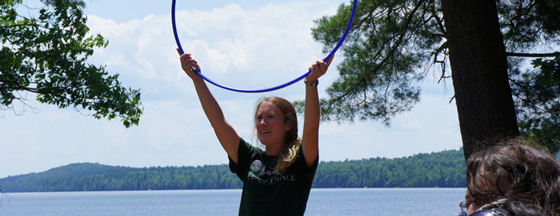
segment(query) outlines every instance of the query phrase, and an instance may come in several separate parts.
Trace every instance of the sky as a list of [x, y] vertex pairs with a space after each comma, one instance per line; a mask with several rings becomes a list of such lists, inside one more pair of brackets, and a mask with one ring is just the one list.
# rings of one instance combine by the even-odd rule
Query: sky
[[[21, 102], [14, 104], [15, 110], [0, 110], [0, 178], [43, 171], [68, 164], [87, 162], [118, 166], [142, 167], [165, 166], [193, 166], [228, 163], [227, 157], [217, 140], [201, 108], [191, 80], [181, 70], [171, 24], [171, 1], [135, 0], [86, 0], [86, 11], [91, 34], [101, 34], [110, 44], [104, 49], [96, 49], [88, 63], [104, 66], [110, 74], [118, 74], [123, 86], [141, 90], [144, 112], [139, 125], [126, 129], [119, 120], [95, 119], [90, 113], [69, 108], [63, 109], [37, 102], [34, 95], [28, 94], [26, 103], [35, 109], [26, 108]], [[315, 26], [313, 21], [323, 16], [334, 15], [340, 4], [350, 4], [349, 0], [276, 1], [262, 0], [227, 1], [223, 0], [201, 1], [185, 1], [177, 0], [177, 29], [183, 49], [199, 62], [203, 73], [220, 84], [243, 89], [257, 89], [279, 85], [304, 74], [312, 63], [325, 56], [322, 45], [313, 40], [310, 29]], [[353, 122], [322, 122], [320, 128], [319, 156], [321, 161], [354, 160], [375, 157], [394, 158], [461, 148], [461, 139], [455, 103], [449, 101], [453, 95], [451, 84], [438, 84], [436, 79], [430, 78], [421, 84], [422, 90], [421, 101], [411, 110], [393, 118], [389, 127], [377, 121]], [[302, 81], [283, 89], [272, 92], [255, 94], [237, 93], [210, 86], [211, 91], [219, 102], [228, 121], [244, 139], [252, 141], [254, 103], [261, 97], [280, 96], [292, 101], [304, 99], [304, 85]], [[336, 66], [344, 57], [338, 52], [327, 74], [320, 78], [319, 95], [326, 96], [324, 91], [338, 76]], [[29, 5], [40, 5], [39, 0], [23, 0]]]

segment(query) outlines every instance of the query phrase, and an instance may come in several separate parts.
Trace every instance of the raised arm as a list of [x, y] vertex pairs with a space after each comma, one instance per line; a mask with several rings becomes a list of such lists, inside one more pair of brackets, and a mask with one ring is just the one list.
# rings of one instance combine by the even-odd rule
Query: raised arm
[[236, 163], [238, 163], [238, 156], [239, 136], [231, 125], [225, 119], [221, 108], [209, 90], [203, 79], [192, 70], [193, 67], [200, 71], [200, 67], [196, 61], [191, 58], [191, 54], [184, 54], [180, 56], [182, 68], [193, 81], [196, 91], [203, 109], [221, 145], [231, 159]]
[[318, 78], [325, 74], [334, 56], [325, 62], [319, 61], [309, 68], [310, 74], [305, 78], [306, 86], [304, 117], [302, 143], [303, 153], [305, 157], [307, 166], [311, 167], [317, 158], [318, 156], [319, 127], [320, 115], [320, 108], [317, 87], [310, 84], [318, 80]]

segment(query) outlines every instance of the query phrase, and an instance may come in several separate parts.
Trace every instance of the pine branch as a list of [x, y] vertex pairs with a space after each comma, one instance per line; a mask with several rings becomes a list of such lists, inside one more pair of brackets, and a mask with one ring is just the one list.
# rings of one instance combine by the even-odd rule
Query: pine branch
[[544, 53], [520, 53], [506, 52], [507, 57], [508, 56], [521, 57], [555, 57], [560, 56], [560, 52]]

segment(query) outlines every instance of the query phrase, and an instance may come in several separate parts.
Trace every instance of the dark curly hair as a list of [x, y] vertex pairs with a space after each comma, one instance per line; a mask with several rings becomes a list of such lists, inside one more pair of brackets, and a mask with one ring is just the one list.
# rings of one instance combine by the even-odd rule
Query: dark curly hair
[[523, 137], [516, 137], [502, 140], [493, 147], [472, 154], [466, 163], [467, 173], [467, 189], [475, 199], [488, 198], [495, 200], [502, 198], [506, 200], [500, 207], [508, 211], [513, 215], [537, 215], [560, 216], [560, 162], [539, 145]]

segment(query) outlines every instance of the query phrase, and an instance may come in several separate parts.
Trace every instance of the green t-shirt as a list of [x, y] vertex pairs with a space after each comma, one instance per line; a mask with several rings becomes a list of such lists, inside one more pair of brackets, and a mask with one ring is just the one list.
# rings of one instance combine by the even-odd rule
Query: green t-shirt
[[247, 143], [241, 138], [238, 151], [238, 165], [230, 159], [229, 165], [231, 171], [239, 177], [243, 183], [243, 187], [239, 215], [253, 215], [257, 216], [270, 215], [277, 215], [281, 216], [292, 215], [303, 215], [305, 211], [306, 205], [314, 176], [318, 165], [318, 157], [311, 168], [307, 167], [303, 153], [302, 148], [298, 151], [296, 160], [286, 171], [281, 177], [274, 174], [274, 168], [277, 162], [277, 156], [267, 156], [264, 151]]

